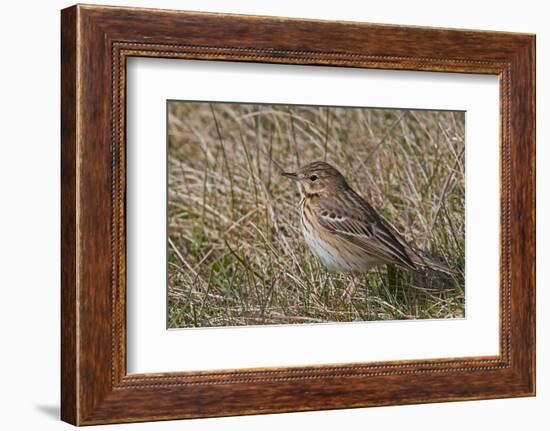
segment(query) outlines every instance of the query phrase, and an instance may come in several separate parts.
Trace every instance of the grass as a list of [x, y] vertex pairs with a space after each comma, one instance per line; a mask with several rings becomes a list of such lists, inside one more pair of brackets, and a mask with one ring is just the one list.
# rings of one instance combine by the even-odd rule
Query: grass
[[[168, 107], [168, 324], [169, 328], [406, 319], [437, 319], [464, 317], [464, 113], [405, 110], [182, 102], [170, 101]], [[300, 231], [298, 205], [300, 197], [294, 184], [280, 175], [280, 169], [290, 170], [314, 160], [325, 160], [337, 166], [348, 179], [351, 186], [365, 198], [409, 240], [459, 272], [452, 278], [434, 273], [411, 273], [392, 266], [382, 266], [364, 273], [350, 303], [342, 301], [341, 296], [350, 279], [348, 275], [328, 272], [307, 248]]]

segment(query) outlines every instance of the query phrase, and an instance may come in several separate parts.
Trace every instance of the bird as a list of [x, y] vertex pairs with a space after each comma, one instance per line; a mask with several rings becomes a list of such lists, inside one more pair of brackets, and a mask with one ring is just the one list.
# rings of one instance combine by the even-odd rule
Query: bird
[[[358, 275], [380, 265], [393, 264], [405, 270], [414, 271], [430, 270], [450, 274], [456, 272], [429, 257], [411, 244], [361, 196], [349, 186], [348, 182], [338, 169], [325, 161], [314, 161], [293, 172], [282, 172], [282, 175], [298, 183], [302, 198], [299, 205], [300, 211], [300, 222], [304, 239], [312, 252], [329, 271]], [[353, 278], [343, 294], [348, 298], [355, 289], [355, 282]]]

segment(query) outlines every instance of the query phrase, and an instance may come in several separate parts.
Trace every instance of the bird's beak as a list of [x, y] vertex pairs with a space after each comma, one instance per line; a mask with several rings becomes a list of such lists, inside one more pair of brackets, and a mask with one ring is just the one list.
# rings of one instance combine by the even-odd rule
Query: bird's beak
[[293, 180], [298, 180], [298, 175], [296, 173], [290, 172], [283, 172], [282, 175]]

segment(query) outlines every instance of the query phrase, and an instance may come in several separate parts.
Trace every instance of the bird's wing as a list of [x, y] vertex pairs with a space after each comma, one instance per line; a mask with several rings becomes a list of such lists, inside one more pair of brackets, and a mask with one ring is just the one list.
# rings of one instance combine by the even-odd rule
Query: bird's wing
[[408, 254], [404, 246], [396, 237], [373, 208], [356, 193], [350, 191], [346, 199], [339, 199], [335, 200], [321, 199], [316, 202], [315, 207], [317, 218], [322, 228], [356, 245], [367, 253], [378, 257], [383, 261], [392, 262], [411, 269], [416, 269], [415, 265]]
[[444, 263], [431, 256], [424, 251], [418, 248], [413, 244], [406, 241], [395, 227], [385, 219], [381, 218], [381, 221], [403, 246], [411, 259], [416, 266], [433, 271], [449, 275], [455, 275], [459, 273], [459, 270], [451, 268]]

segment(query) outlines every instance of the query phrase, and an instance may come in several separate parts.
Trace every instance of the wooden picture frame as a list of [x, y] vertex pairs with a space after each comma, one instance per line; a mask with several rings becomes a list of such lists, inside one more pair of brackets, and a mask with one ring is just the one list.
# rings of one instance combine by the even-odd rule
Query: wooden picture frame
[[[79, 425], [360, 407], [535, 395], [535, 35], [414, 27], [110, 7], [77, 5], [63, 10], [61, 31], [62, 211], [62, 235], [61, 416], [64, 421]], [[125, 125], [126, 59], [132, 56], [314, 65], [401, 70], [455, 72], [498, 75], [500, 79], [500, 126], [501, 146], [500, 355], [494, 356], [299, 367], [146, 374], [126, 374], [125, 269]]]

